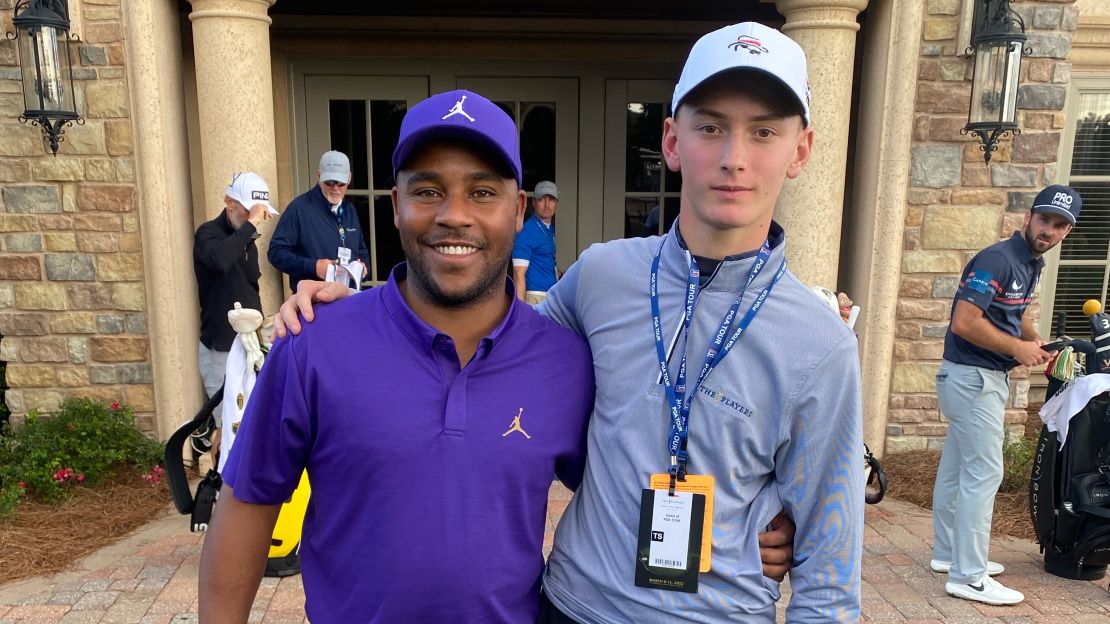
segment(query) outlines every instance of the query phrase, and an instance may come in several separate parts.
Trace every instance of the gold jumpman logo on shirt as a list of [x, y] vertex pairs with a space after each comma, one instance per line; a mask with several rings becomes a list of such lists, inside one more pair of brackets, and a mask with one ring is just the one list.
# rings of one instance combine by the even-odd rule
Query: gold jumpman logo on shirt
[[519, 432], [524, 435], [527, 439], [531, 439], [531, 436], [521, 427], [521, 416], [523, 412], [523, 408], [520, 408], [518, 413], [513, 420], [510, 429], [505, 432], [501, 437], [505, 437], [515, 431]]

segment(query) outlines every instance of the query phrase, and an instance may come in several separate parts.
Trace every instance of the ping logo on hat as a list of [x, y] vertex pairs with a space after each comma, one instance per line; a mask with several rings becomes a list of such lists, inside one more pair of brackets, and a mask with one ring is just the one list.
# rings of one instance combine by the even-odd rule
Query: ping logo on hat
[[270, 203], [268, 186], [262, 177], [252, 172], [240, 172], [233, 174], [225, 192], [227, 196], [239, 203], [249, 211], [254, 205], [261, 203], [266, 206], [267, 210], [273, 215], [280, 214]]
[[1082, 205], [1082, 199], [1078, 192], [1071, 188], [1063, 185], [1055, 184], [1047, 187], [1037, 194], [1033, 202], [1032, 211], [1039, 213], [1050, 213], [1057, 214], [1065, 218], [1070, 224], [1074, 225], [1080, 213]]

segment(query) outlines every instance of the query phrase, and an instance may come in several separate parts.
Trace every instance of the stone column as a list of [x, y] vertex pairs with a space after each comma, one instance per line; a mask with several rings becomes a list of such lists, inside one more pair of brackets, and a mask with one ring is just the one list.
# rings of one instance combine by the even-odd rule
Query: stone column
[[[254, 171], [265, 179], [271, 190], [271, 203], [281, 207], [289, 198], [277, 198], [277, 172], [269, 29], [271, 21], [266, 12], [277, 0], [189, 0], [192, 8], [189, 18], [192, 24], [205, 196], [204, 212], [210, 219], [222, 209], [226, 186], [233, 172]], [[275, 312], [282, 299], [281, 275], [265, 259], [273, 224], [262, 226], [262, 236], [257, 243], [262, 266], [261, 299], [266, 316]]]
[[805, 283], [835, 289], [837, 284], [850, 111], [853, 69], [856, 48], [857, 14], [868, 5], [867, 0], [775, 0], [776, 7], [787, 19], [782, 31], [796, 41], [806, 53], [812, 98], [811, 120], [816, 132], [815, 146], [808, 165], [800, 177], [788, 183], [782, 192], [775, 218], [786, 228], [788, 239], [788, 255], [792, 271]]
[[862, 48], [864, 59], [858, 115], [869, 122], [860, 126], [856, 140], [856, 155], [854, 166], [854, 204], [849, 207], [852, 232], [847, 243], [841, 282], [863, 310], [855, 328], [860, 337], [863, 388], [864, 437], [872, 452], [884, 454], [896, 330], [897, 302], [899, 295], [907, 206], [919, 51], [924, 17], [920, 5], [896, 0], [880, 0], [870, 4], [867, 33]]
[[165, 440], [179, 425], [191, 418], [201, 404], [202, 390], [197, 369], [199, 327], [195, 278], [191, 268], [193, 225], [189, 186], [179, 18], [172, 2], [133, 2], [125, 13], [136, 144], [140, 218], [148, 317], [153, 374], [156, 423], [159, 436]]

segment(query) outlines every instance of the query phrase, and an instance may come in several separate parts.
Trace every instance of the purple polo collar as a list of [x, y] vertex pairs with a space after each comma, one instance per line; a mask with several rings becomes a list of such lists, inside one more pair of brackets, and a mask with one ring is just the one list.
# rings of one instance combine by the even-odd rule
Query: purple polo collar
[[[389, 315], [397, 325], [416, 345], [430, 355], [437, 340], [449, 337], [427, 323], [416, 315], [405, 301], [399, 290], [398, 283], [407, 278], [407, 263], [403, 262], [393, 268], [386, 284], [382, 286], [382, 299]], [[511, 296], [511, 304], [506, 314], [492, 332], [481, 341], [476, 356], [486, 357], [521, 316], [519, 308], [527, 305], [515, 298], [513, 284], [506, 278], [505, 292]]]

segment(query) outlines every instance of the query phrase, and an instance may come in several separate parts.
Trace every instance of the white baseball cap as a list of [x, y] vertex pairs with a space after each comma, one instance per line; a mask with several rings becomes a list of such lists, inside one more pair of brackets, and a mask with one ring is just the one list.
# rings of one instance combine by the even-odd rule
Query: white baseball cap
[[805, 54], [798, 44], [777, 30], [754, 22], [746, 22], [725, 27], [702, 36], [692, 48], [675, 89], [672, 101], [672, 114], [677, 111], [683, 98], [705, 81], [723, 72], [736, 69], [747, 69], [762, 72], [776, 78], [795, 96], [803, 111], [803, 117], [806, 127], [810, 124], [810, 95]]
[[268, 186], [261, 176], [252, 172], [233, 173], [226, 190], [226, 195], [244, 206], [248, 210], [256, 204], [264, 204], [272, 215], [280, 214], [270, 203]]
[[330, 181], [337, 181], [345, 184], [351, 181], [351, 169], [349, 159], [344, 153], [335, 150], [325, 152], [321, 157], [318, 170], [321, 182]]

